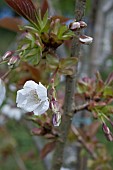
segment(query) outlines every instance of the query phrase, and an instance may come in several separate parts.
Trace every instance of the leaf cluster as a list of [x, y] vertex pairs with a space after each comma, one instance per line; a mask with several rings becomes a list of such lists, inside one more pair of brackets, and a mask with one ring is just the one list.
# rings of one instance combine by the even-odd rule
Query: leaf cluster
[[98, 117], [104, 115], [108, 115], [113, 113], [113, 104], [112, 106], [113, 100], [113, 73], [111, 73], [108, 77], [105, 82], [102, 80], [101, 75], [97, 71], [95, 79], [86, 77], [79, 81], [78, 80], [77, 87], [78, 91], [83, 97], [87, 101], [89, 101], [88, 110], [94, 113], [94, 116]]

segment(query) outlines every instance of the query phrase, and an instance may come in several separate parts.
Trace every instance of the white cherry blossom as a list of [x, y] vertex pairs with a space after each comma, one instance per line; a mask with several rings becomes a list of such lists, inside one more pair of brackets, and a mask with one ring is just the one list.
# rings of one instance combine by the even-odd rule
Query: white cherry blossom
[[6, 91], [4, 83], [2, 79], [0, 79], [0, 106], [1, 106], [5, 98]]
[[38, 84], [31, 80], [28, 81], [24, 84], [23, 89], [17, 91], [17, 97], [16, 99], [17, 107], [19, 107], [27, 111], [27, 112], [31, 112], [33, 111], [35, 115], [40, 115], [44, 113], [46, 112], [44, 111], [47, 111], [49, 107], [49, 103], [47, 95], [47, 88], [44, 86], [39, 82], [39, 84]]

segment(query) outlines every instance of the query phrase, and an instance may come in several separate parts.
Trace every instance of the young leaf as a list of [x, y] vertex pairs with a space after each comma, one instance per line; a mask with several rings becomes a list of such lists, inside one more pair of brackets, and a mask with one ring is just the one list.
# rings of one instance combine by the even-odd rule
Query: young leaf
[[46, 155], [52, 151], [53, 151], [53, 150], [55, 147], [56, 142], [54, 141], [51, 142], [46, 144], [42, 150], [41, 149], [40, 157], [43, 159]]
[[5, 0], [8, 4], [8, 5], [14, 9], [18, 14], [22, 16], [28, 20], [33, 23], [37, 23], [36, 14], [37, 14], [36, 9], [34, 5], [31, 0]]
[[10, 30], [16, 32], [20, 32], [18, 25], [22, 25], [23, 24], [22, 20], [16, 17], [8, 17], [0, 19], [0, 27], [2, 27]]

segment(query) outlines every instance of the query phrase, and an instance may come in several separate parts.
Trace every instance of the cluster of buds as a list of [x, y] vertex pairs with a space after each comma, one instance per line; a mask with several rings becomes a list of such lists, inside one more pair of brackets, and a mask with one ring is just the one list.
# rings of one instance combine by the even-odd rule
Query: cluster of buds
[[70, 30], [75, 31], [78, 29], [82, 28], [86, 28], [87, 26], [87, 25], [84, 21], [80, 21], [78, 22], [75, 20], [74, 22], [70, 23], [69, 28]]
[[[75, 20], [74, 22], [70, 23], [69, 28], [70, 30], [75, 31], [81, 29], [83, 29], [87, 27], [87, 25], [84, 21], [80, 21], [78, 22]], [[93, 38], [85, 35], [81, 35], [79, 38], [79, 41], [83, 44], [88, 45], [92, 43], [93, 39]]]
[[14, 51], [8, 51], [3, 55], [2, 59], [3, 61], [7, 61], [8, 62], [8, 66], [10, 66], [10, 68], [13, 68], [15, 65], [20, 59], [19, 55], [14, 55]]

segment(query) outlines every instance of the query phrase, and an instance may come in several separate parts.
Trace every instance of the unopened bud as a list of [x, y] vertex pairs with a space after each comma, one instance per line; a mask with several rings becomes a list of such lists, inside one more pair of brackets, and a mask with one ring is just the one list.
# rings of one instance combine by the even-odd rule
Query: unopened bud
[[70, 22], [69, 29], [73, 31], [74, 31], [80, 28], [80, 23], [78, 22], [72, 22], [71, 24]]
[[52, 121], [54, 126], [59, 126], [61, 122], [61, 116], [60, 112], [56, 114], [53, 114]]
[[83, 21], [79, 21], [81, 29], [82, 28], [88, 27], [87, 26], [87, 24]]
[[12, 66], [16, 64], [17, 62], [18, 60], [19, 62], [19, 58], [20, 59], [18, 55], [16, 56], [12, 56], [9, 61], [8, 64], [10, 66]]
[[110, 134], [110, 130], [104, 122], [102, 125], [102, 129], [105, 134]]
[[33, 134], [36, 135], [41, 136], [39, 135], [44, 135], [45, 133], [43, 128], [33, 128], [32, 131]]
[[54, 113], [58, 113], [59, 111], [59, 106], [58, 101], [55, 100], [55, 99], [52, 99], [51, 103], [50, 101], [50, 108]]
[[102, 125], [102, 129], [104, 133], [107, 140], [109, 141], [113, 141], [113, 135], [110, 130], [104, 122]]
[[84, 35], [83, 35], [79, 37], [79, 41], [83, 44], [88, 45], [92, 43], [93, 39], [94, 38]]
[[14, 52], [10, 51], [8, 51], [3, 55], [2, 59], [5, 60], [9, 58], [13, 55]]

